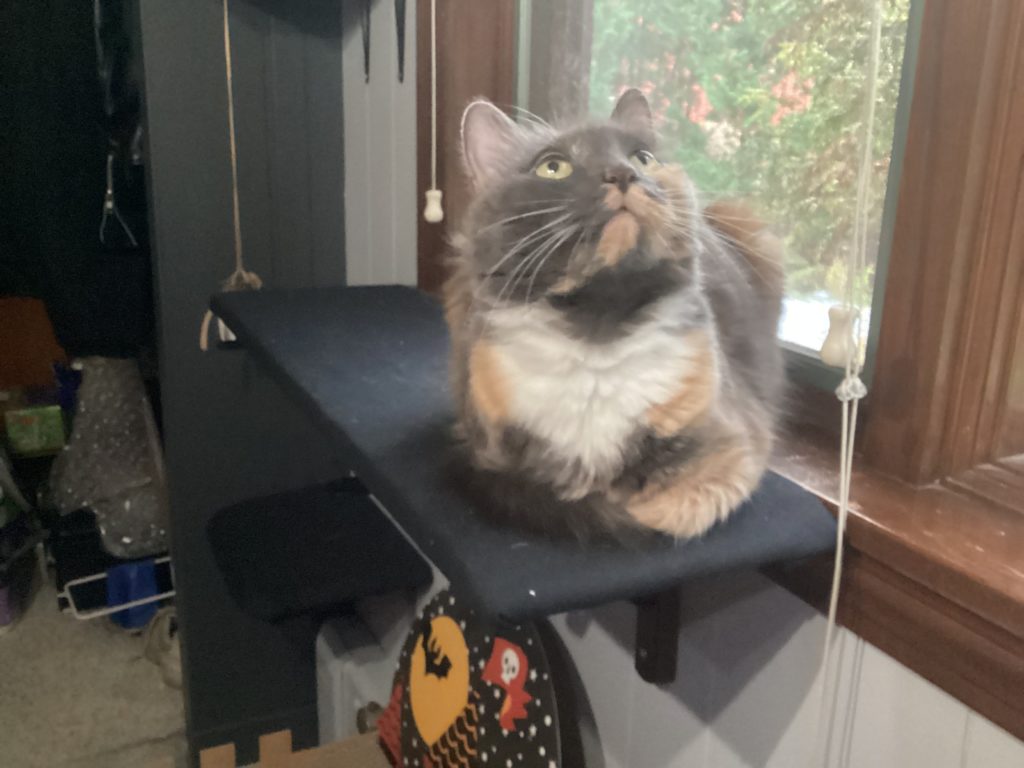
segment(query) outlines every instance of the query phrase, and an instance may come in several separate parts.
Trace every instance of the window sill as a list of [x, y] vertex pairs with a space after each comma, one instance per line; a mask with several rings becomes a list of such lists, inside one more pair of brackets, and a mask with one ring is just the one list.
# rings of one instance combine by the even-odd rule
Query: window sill
[[[855, 466], [839, 616], [840, 623], [1018, 737], [1024, 740], [1024, 514], [978, 496], [940, 485], [915, 488]], [[836, 439], [806, 430], [782, 439], [772, 469], [818, 495], [833, 511], [837, 507]], [[831, 558], [772, 570], [771, 575], [782, 585], [819, 607], [827, 603]]]

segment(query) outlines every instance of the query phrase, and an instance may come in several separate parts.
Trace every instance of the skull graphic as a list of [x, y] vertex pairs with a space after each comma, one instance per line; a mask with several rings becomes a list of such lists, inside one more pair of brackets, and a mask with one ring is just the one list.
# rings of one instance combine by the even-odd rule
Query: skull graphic
[[507, 685], [518, 677], [520, 669], [520, 662], [517, 654], [511, 648], [507, 648], [502, 655], [501, 664], [502, 669], [501, 674], [502, 681]]

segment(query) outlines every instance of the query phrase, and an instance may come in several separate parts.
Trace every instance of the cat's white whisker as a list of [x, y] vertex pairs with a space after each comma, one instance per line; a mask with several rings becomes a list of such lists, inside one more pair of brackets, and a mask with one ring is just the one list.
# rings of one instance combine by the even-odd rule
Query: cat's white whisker
[[[506, 277], [506, 279], [495, 301], [500, 303], [506, 290], [517, 275], [528, 264], [539, 249], [544, 247], [553, 237], [557, 235], [557, 232], [545, 232], [532, 250], [522, 259], [516, 265]], [[535, 239], [542, 233], [538, 230], [528, 237], [523, 239], [519, 244], [502, 259], [498, 266], [507, 259], [528, 242]]]
[[509, 297], [513, 294], [521, 276], [525, 274], [536, 258], [557, 236], [557, 231], [545, 239], [539, 244], [523, 259], [519, 262], [509, 275], [497, 297], [496, 303], [500, 305], [505, 296], [507, 290]]
[[[470, 301], [467, 313], [467, 319], [482, 297], [486, 281], [490, 279], [505, 262], [537, 238], [541, 238], [541, 245], [545, 242], [548, 235], [547, 230], [568, 220], [570, 214], [564, 214], [528, 234], [515, 243], [509, 251], [479, 279], [476, 285], [471, 292]], [[515, 275], [515, 268], [511, 274]]]
[[545, 248], [538, 250], [531, 259], [529, 265], [520, 273], [516, 283], [513, 287], [513, 292], [527, 275], [531, 275], [524, 303], [529, 307], [532, 287], [538, 270], [542, 268], [547, 259], [565, 242], [575, 229], [571, 227], [558, 234], [550, 240]]
[[540, 271], [548, 259], [571, 237], [576, 228], [575, 225], [566, 229], [564, 235], [548, 251], [533, 270], [528, 286], [525, 300], [527, 305], [529, 305], [535, 281]]
[[575, 225], [571, 225], [567, 230], [557, 230], [550, 234], [542, 243], [538, 244], [528, 256], [520, 262], [510, 275], [497, 300], [500, 303], [507, 288], [510, 296], [514, 293], [516, 288], [528, 271], [530, 267], [547, 254], [550, 247], [557, 247], [558, 241], [564, 232], [571, 232]]
[[489, 231], [498, 227], [517, 221], [532, 217], [566, 210], [564, 206], [556, 206], [532, 211], [503, 219], [488, 225], [479, 230], [478, 234]]
[[489, 278], [494, 275], [499, 268], [509, 259], [516, 254], [524, 247], [534, 241], [539, 237], [544, 239], [547, 235], [547, 230], [557, 226], [566, 221], [570, 218], [569, 214], [564, 214], [533, 231], [516, 242], [510, 250], [492, 267], [485, 273], [484, 277]]
[[517, 203], [510, 204], [510, 207], [522, 207], [532, 205], [556, 203], [571, 203], [576, 201], [572, 198], [530, 198]]
[[547, 121], [535, 113], [527, 109], [517, 105], [509, 105], [507, 108], [515, 112], [518, 117], [525, 118], [530, 124], [550, 130], [554, 130], [552, 125]]

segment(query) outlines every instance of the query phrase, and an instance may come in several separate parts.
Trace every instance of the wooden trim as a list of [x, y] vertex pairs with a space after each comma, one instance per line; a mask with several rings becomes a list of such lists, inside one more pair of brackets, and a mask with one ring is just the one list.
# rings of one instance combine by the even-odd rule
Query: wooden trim
[[547, 120], [577, 119], [588, 115], [590, 90], [589, 85], [593, 28], [593, 0], [546, 0], [532, 3], [529, 80], [529, 103], [525, 105], [529, 110]]
[[976, 497], [1014, 512], [1019, 512], [1024, 500], [1024, 474], [1014, 469], [1013, 465], [1006, 462], [999, 462], [992, 464], [980, 465], [946, 481], [947, 486]]
[[[1011, 346], [1015, 351], [1007, 373], [1006, 396], [1002, 400], [1003, 408], [997, 420], [999, 434], [996, 446], [996, 456], [1007, 457], [1024, 454], [1024, 304], [1019, 311], [1016, 334]], [[1024, 253], [1024, 241], [1014, 245], [1018, 253]], [[1024, 212], [1020, 213], [1018, 221], [1024, 231]], [[1024, 461], [1020, 470], [1024, 471]], [[1024, 104], [1024, 95], [1020, 100]]]
[[[1002, 727], [1024, 739], [1024, 577], [1024, 515], [972, 495], [961, 494], [939, 484], [920, 489], [879, 475], [859, 462], [855, 467], [839, 615], [840, 623]], [[784, 437], [772, 468], [812, 491], [835, 511], [837, 493], [832, 436], [807, 430]], [[769, 570], [770, 577], [820, 609], [826, 605], [831, 575], [831, 556]]]
[[871, 467], [918, 485], [960, 473], [1000, 457], [997, 452], [1006, 441], [999, 429], [1008, 396], [1024, 298], [1024, 183], [1020, 171], [1024, 156], [1024, 7], [1018, 0], [985, 0], [968, 4], [952, 0], [928, 0], [924, 13], [920, 51], [899, 199], [864, 450]]
[[[516, 53], [516, 0], [446, 0], [437, 4], [438, 134], [437, 167], [439, 188], [444, 192], [445, 221], [440, 224], [431, 224], [418, 217], [418, 284], [421, 289], [436, 293], [445, 279], [444, 256], [448, 229], [462, 218], [470, 196], [462, 173], [458, 141], [462, 110], [473, 98], [483, 96], [499, 104], [511, 105], [514, 100]], [[417, 174], [418, 204], [422, 205], [425, 191], [430, 185], [430, 138], [431, 70], [430, 3], [417, 4], [417, 127], [418, 141]]]
[[[865, 466], [858, 456], [851, 488], [851, 511], [846, 539], [852, 548], [881, 561], [900, 574], [925, 586], [951, 602], [1024, 639], [1024, 515], [938, 484], [919, 488], [888, 478]], [[772, 468], [809, 490], [835, 511], [838, 487], [833, 440], [830, 436], [805, 430], [782, 437]]]

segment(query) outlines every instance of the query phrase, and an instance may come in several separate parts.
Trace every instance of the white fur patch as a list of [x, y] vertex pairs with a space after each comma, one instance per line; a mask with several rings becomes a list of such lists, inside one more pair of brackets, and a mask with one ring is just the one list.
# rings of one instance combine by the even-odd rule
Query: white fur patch
[[679, 326], [678, 298], [670, 297], [659, 303], [653, 318], [622, 339], [602, 344], [584, 342], [560, 332], [555, 310], [534, 306], [503, 309], [489, 312], [489, 320], [495, 331], [490, 338], [502, 372], [509, 379], [510, 415], [514, 424], [547, 441], [562, 459], [577, 459], [580, 465], [561, 489], [567, 498], [578, 498], [595, 489], [594, 481], [609, 478], [621, 471], [625, 446], [643, 421], [649, 407], [666, 402], [677, 392], [683, 380], [701, 362], [703, 349], [687, 344], [686, 334]]

